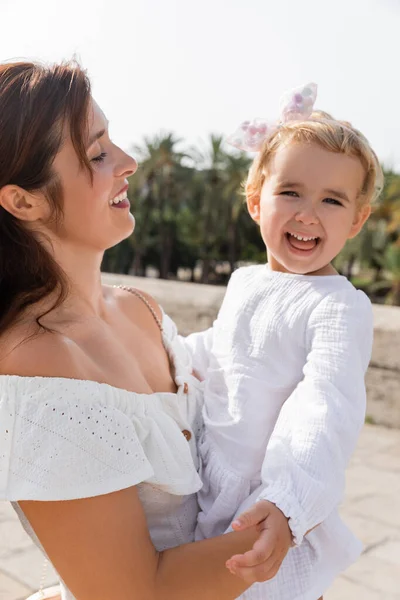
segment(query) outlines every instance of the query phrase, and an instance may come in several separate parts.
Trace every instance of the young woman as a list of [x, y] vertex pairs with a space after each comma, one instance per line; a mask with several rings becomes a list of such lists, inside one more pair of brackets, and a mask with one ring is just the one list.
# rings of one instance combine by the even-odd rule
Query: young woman
[[260, 534], [255, 528], [193, 543], [198, 508], [195, 494], [202, 485], [196, 470], [196, 437], [200, 429], [201, 390], [199, 382], [191, 376], [191, 363], [176, 334], [176, 327], [151, 298], [134, 291], [101, 286], [100, 267], [104, 251], [133, 233], [134, 221], [127, 198], [128, 178], [136, 172], [137, 163], [110, 140], [105, 116], [92, 98], [87, 77], [77, 64], [64, 64], [46, 67], [29, 62], [0, 65], [0, 498], [11, 501], [32, 538], [44, 550], [61, 577], [63, 598], [85, 600], [234, 599], [254, 582], [264, 580], [263, 564], [246, 569], [245, 581], [231, 574], [224, 563], [234, 554], [249, 550]]

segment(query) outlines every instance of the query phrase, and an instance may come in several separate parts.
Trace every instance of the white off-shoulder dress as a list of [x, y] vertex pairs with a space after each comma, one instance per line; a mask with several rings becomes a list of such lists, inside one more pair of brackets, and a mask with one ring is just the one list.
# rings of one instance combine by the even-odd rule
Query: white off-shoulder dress
[[[162, 319], [163, 341], [170, 358], [178, 391], [174, 393], [141, 394], [91, 381], [51, 377], [38, 377], [0, 376], [0, 500], [10, 501], [17, 512], [23, 526], [36, 544], [41, 547], [29, 523], [17, 503], [23, 500], [51, 501], [77, 499], [102, 495], [136, 485], [143, 505], [153, 543], [159, 551], [193, 541], [198, 509], [196, 494], [202, 484], [197, 472], [197, 458], [196, 443], [201, 427], [202, 384], [191, 375], [191, 359], [178, 338], [175, 324], [164, 314]], [[73, 596], [61, 582], [63, 600], [73, 600]]]

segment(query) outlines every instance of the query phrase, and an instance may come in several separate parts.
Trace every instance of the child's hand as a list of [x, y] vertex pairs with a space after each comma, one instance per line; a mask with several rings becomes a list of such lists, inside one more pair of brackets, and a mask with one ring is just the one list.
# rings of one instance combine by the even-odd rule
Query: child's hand
[[277, 573], [283, 560], [292, 544], [292, 535], [288, 524], [288, 520], [282, 512], [275, 505], [268, 501], [262, 499], [232, 522], [232, 528], [237, 531], [246, 529], [257, 524], [260, 531], [260, 537], [254, 544], [252, 549], [244, 554], [232, 556], [225, 564], [231, 572], [248, 582], [261, 581], [266, 581], [273, 578]]

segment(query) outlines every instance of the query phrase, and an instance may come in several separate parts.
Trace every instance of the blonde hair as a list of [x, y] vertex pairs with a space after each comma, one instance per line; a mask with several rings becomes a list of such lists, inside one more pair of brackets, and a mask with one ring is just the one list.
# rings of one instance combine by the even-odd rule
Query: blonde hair
[[359, 158], [365, 172], [365, 176], [359, 200], [359, 205], [371, 203], [377, 199], [383, 187], [384, 178], [382, 169], [376, 155], [364, 135], [347, 122], [336, 120], [327, 113], [320, 111], [314, 111], [308, 121], [292, 121], [280, 124], [276, 131], [265, 141], [260, 151], [254, 160], [249, 172], [245, 186], [246, 198], [260, 197], [262, 186], [268, 174], [268, 166], [280, 146], [284, 143], [313, 143], [329, 151]]

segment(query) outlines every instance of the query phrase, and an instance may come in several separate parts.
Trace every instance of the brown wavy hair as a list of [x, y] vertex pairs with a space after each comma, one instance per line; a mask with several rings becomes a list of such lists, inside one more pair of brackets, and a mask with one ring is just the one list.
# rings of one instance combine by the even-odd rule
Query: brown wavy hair
[[[88, 170], [91, 178], [92, 172], [85, 150], [88, 124], [87, 119], [91, 96], [90, 82], [84, 70], [74, 61], [48, 66], [31, 62], [23, 62], [0, 64], [0, 189], [8, 184], [16, 185], [29, 192], [42, 191], [51, 207], [51, 219], [59, 223], [63, 213], [63, 190], [59, 179], [53, 168], [53, 162], [62, 145], [65, 132], [69, 133], [82, 168]], [[27, 229], [23, 223], [0, 206], [0, 335], [18, 320], [27, 308], [55, 292], [55, 301], [49, 310], [36, 319], [38, 326], [47, 329], [40, 322], [40, 318], [61, 304], [67, 293], [67, 280], [63, 271], [35, 234]]]

